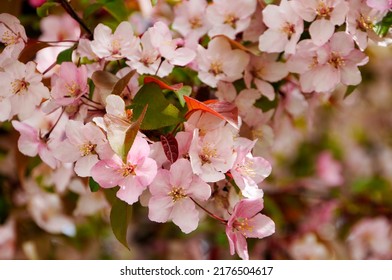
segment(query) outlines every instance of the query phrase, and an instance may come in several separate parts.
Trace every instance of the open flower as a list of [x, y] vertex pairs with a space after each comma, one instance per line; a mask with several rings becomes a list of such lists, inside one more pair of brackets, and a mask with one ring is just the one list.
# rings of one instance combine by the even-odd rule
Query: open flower
[[16, 17], [6, 13], [2, 13], [0, 16], [0, 42], [6, 45], [5, 46], [1, 53], [5, 53], [16, 60], [25, 46], [27, 42], [27, 38], [24, 27], [20, 23], [20, 22]]
[[230, 38], [234, 40], [236, 34], [245, 30], [249, 25], [251, 21], [251, 15], [255, 12], [256, 8], [257, 0], [244, 0], [240, 1], [234, 0], [214, 0], [212, 4], [207, 8], [207, 19], [211, 22], [212, 28], [208, 34], [211, 37], [221, 34], [225, 35]]
[[291, 5], [293, 1], [282, 0], [280, 6], [273, 5], [269, 5], [262, 11], [264, 24], [265, 23], [268, 28], [259, 38], [259, 49], [264, 52], [275, 53], [283, 52], [290, 54], [295, 52], [297, 42], [298, 42], [303, 31], [303, 20], [294, 11]]
[[249, 259], [246, 238], [263, 238], [272, 234], [275, 232], [275, 223], [268, 217], [259, 213], [263, 208], [263, 199], [245, 199], [238, 202], [235, 206], [232, 214], [227, 223], [226, 230], [226, 235], [227, 235], [230, 247], [230, 252], [232, 255], [236, 252], [242, 259]]
[[116, 154], [109, 159], [100, 160], [91, 170], [91, 175], [96, 182], [103, 188], [112, 188], [116, 186], [121, 186], [117, 193], [117, 197], [131, 205], [136, 202], [141, 194], [154, 179], [157, 173], [157, 165], [155, 161], [149, 157], [150, 148], [147, 142], [144, 138], [137, 136], [128, 154], [125, 162]]
[[170, 171], [163, 169], [159, 171], [155, 179], [152, 183], [149, 188], [152, 196], [149, 201], [149, 216], [150, 220], [158, 222], [165, 222], [171, 219], [185, 233], [189, 233], [197, 228], [199, 220], [199, 214], [192, 199], [205, 201], [211, 196], [211, 190], [209, 185], [203, 181], [196, 175], [194, 175], [189, 161], [185, 159], [180, 159], [171, 165]]
[[52, 88], [51, 95], [54, 100], [58, 105], [63, 106], [70, 105], [77, 101], [84, 94], [88, 92], [87, 75], [87, 69], [84, 65], [77, 67], [74, 63], [68, 62], [63, 62], [60, 66], [58, 73], [52, 76]]
[[134, 36], [132, 27], [130, 23], [125, 21], [120, 23], [114, 33], [112, 35], [112, 31], [109, 27], [102, 24], [98, 24], [94, 31], [94, 39], [91, 43], [91, 48], [96, 55], [100, 58], [103, 58], [107, 60], [118, 60], [128, 56], [132, 56], [135, 52], [139, 43], [139, 39], [135, 36]]
[[216, 37], [209, 42], [208, 49], [204, 49], [200, 44], [198, 47], [197, 61], [199, 69], [198, 77], [206, 84], [212, 87], [216, 87], [219, 80], [222, 81], [232, 82], [242, 78], [242, 74], [249, 61], [249, 55], [243, 51], [238, 49], [233, 50], [227, 40], [221, 37]]

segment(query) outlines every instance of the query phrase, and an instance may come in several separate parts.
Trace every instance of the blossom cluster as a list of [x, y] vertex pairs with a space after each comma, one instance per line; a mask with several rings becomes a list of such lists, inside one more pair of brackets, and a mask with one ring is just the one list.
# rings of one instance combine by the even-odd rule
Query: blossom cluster
[[[49, 16], [42, 21], [41, 43], [47, 44], [34, 58], [26, 58], [31, 42], [19, 20], [8, 14], [0, 14], [0, 41], [4, 46], [0, 59], [0, 121], [11, 121], [13, 128], [19, 132], [18, 149], [22, 154], [32, 157], [38, 156], [62, 181], [63, 188], [78, 178], [87, 178], [100, 186], [102, 190], [116, 188], [116, 198], [130, 205], [139, 202], [148, 209], [148, 219], [160, 223], [171, 221], [186, 234], [196, 230], [204, 213], [225, 226], [231, 254], [237, 253], [243, 259], [249, 259], [246, 238], [263, 238], [274, 233], [276, 224], [262, 213], [264, 193], [260, 184], [271, 174], [271, 164], [262, 155], [274, 139], [273, 122], [276, 127], [285, 116], [300, 114], [322, 94], [327, 96], [340, 85], [355, 86], [361, 82], [361, 74], [358, 68], [369, 61], [364, 51], [370, 40], [381, 42], [373, 27], [386, 16], [392, 5], [389, 1], [335, 0], [283, 0], [278, 4], [265, 5], [255, 0], [215, 0], [209, 3], [205, 0], [185, 0], [171, 7], [172, 21], [152, 15], [150, 21], [137, 27], [133, 25], [133, 16], [112, 28], [99, 22], [90, 34], [82, 34], [79, 25], [70, 16]], [[76, 228], [62, 213], [59, 197], [45, 192], [34, 182], [27, 182], [31, 195], [30, 207], [43, 209], [36, 219], [38, 225], [50, 232], [72, 235]], [[175, 79], [178, 71], [193, 76], [187, 87]], [[74, 187], [81, 198], [87, 195], [84, 187]], [[45, 211], [52, 211], [48, 223], [41, 217]], [[224, 207], [218, 203], [220, 197], [228, 200]], [[207, 97], [203, 99], [199, 93], [207, 88]], [[69, 51], [69, 58], [61, 57]], [[52, 179], [57, 186], [59, 179]], [[67, 21], [68, 30], [64, 30]]]

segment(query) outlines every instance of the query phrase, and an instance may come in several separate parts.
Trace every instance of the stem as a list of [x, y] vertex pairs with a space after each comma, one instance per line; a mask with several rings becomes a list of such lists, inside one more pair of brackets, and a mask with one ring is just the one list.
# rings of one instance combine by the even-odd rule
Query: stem
[[53, 68], [56, 66], [57, 62], [56, 60], [55, 62], [50, 65], [42, 74], [43, 75], [44, 75], [48, 72]]
[[37, 42], [44, 43], [53, 44], [64, 43], [62, 42], [71, 43], [76, 43], [79, 41], [75, 40], [70, 40], [54, 41], [45, 41], [37, 40]]
[[72, 7], [67, 0], [58, 0], [61, 5], [68, 14], [81, 25], [82, 28], [88, 33], [88, 37], [91, 39], [93, 38], [93, 34], [92, 32], [78, 15]]
[[191, 197], [189, 197], [195, 204], [208, 214], [208, 215], [224, 224], [227, 224], [227, 220], [224, 220], [224, 219], [217, 216], [202, 206], [195, 200]]
[[62, 111], [58, 118], [50, 130], [45, 134], [43, 138], [46, 139], [48, 139], [49, 138], [51, 133], [52, 133], [54, 129], [57, 125], [59, 122], [65, 111], [65, 108], [62, 108]]
[[95, 106], [92, 104], [87, 103], [82, 99], [81, 98], [82, 103], [87, 106], [91, 106], [90, 107], [95, 109], [98, 110], [102, 111], [103, 109], [104, 108], [99, 108]]
[[166, 58], [161, 58], [160, 64], [159, 65], [155, 73], [155, 76], [157, 76], [157, 74], [159, 71], [161, 66], [165, 59]]
[[94, 103], [94, 104], [102, 106], [102, 104], [91, 99], [85, 95], [83, 95], [82, 98], [83, 98], [87, 101]]

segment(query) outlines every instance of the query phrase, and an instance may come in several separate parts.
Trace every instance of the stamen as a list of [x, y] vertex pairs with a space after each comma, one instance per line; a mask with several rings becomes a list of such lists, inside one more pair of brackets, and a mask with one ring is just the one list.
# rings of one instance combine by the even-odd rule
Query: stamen
[[167, 194], [172, 197], [173, 202], [177, 202], [177, 201], [186, 197], [188, 196], [185, 194], [183, 189], [179, 187], [173, 187], [171, 191]]

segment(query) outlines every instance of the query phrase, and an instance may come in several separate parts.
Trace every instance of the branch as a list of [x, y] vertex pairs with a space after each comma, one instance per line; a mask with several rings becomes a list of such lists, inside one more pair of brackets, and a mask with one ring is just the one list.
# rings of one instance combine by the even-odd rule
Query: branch
[[57, 0], [69, 15], [80, 24], [80, 25], [88, 34], [88, 38], [91, 39], [93, 38], [93, 34], [92, 32], [87, 26], [84, 22], [78, 15], [72, 7], [67, 0]]

